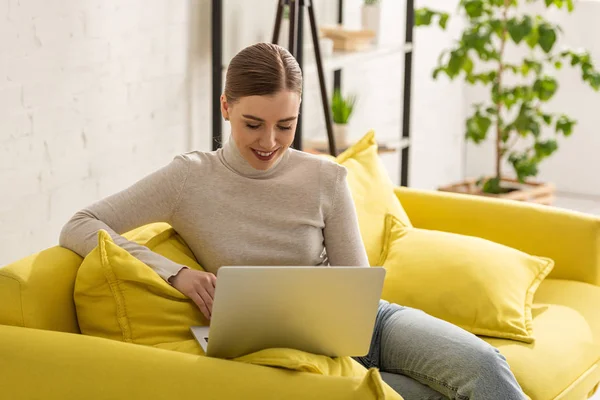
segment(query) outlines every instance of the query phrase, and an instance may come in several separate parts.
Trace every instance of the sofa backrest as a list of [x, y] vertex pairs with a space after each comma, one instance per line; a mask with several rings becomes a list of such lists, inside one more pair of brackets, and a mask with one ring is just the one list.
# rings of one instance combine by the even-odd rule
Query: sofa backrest
[[83, 259], [70, 250], [57, 246], [45, 250], [8, 265], [0, 269], [0, 324], [75, 333], [79, 333], [73, 296], [73, 292], [77, 271]]

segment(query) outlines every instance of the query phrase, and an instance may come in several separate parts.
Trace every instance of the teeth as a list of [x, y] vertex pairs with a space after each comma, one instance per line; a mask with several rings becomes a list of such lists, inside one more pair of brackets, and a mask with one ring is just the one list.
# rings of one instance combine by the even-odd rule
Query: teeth
[[274, 153], [272, 152], [266, 153], [258, 151], [256, 151], [260, 156], [267, 157], [271, 155], [272, 154]]

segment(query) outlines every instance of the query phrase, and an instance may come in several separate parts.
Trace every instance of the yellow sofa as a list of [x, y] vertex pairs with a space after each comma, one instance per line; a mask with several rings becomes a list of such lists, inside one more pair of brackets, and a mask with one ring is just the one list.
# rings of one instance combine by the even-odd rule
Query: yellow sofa
[[[0, 399], [101, 399], [126, 398], [165, 399], [200, 397], [204, 399], [285, 399], [321, 398], [314, 393], [327, 393], [326, 399], [364, 399], [364, 386], [372, 384], [372, 380], [349, 377], [327, 376], [202, 357], [175, 351], [119, 342], [80, 334], [73, 299], [75, 277], [82, 258], [65, 249], [53, 247], [0, 269]], [[395, 192], [415, 227], [478, 236], [534, 254], [552, 258], [556, 262], [553, 271], [537, 291], [533, 313], [536, 342], [529, 344], [510, 340], [483, 338], [503, 352], [526, 393], [534, 400], [585, 400], [596, 390], [600, 379], [600, 219], [559, 209], [494, 199], [396, 187]], [[393, 398], [389, 394], [379, 393], [375, 398]]]

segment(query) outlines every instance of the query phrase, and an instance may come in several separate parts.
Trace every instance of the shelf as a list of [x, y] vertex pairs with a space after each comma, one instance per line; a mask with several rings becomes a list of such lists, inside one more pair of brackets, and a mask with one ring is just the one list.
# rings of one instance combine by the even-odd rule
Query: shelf
[[[378, 154], [394, 153], [410, 146], [410, 142], [409, 138], [401, 138], [400, 142], [399, 140], [378, 140]], [[329, 154], [329, 149], [327, 141], [318, 140], [320, 141], [308, 140], [303, 145], [305, 151], [310, 153], [317, 154]], [[337, 149], [338, 153], [339, 154], [344, 151], [349, 147], [345, 146]]]
[[[323, 57], [323, 65], [325, 70], [338, 70], [346, 67], [360, 64], [375, 59], [397, 54], [411, 52], [413, 48], [412, 43], [400, 43], [391, 45], [375, 46], [369, 49], [358, 51], [335, 51], [329, 56]], [[315, 73], [317, 69], [313, 50], [311, 46], [310, 48], [305, 48], [304, 52], [305, 56], [303, 73]], [[228, 65], [224, 64], [222, 70], [226, 70]]]
[[[412, 43], [401, 43], [390, 45], [378, 46], [368, 49], [360, 51], [334, 51], [332, 55], [323, 58], [323, 65], [325, 70], [338, 70], [346, 67], [353, 66], [376, 59], [392, 55], [404, 53], [412, 51]], [[316, 62], [312, 48], [305, 50], [305, 60], [304, 73], [312, 72], [316, 72]]]

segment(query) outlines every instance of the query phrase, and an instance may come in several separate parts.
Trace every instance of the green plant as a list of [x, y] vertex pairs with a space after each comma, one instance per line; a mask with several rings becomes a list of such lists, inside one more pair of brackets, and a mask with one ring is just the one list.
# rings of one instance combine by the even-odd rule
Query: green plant
[[345, 98], [342, 95], [338, 88], [334, 93], [332, 99], [332, 106], [333, 122], [339, 124], [347, 124], [352, 113], [356, 102], [356, 95], [351, 95]]
[[367, 5], [376, 5], [380, 3], [380, 0], [364, 0], [364, 4]]
[[[588, 52], [565, 49], [555, 50], [555, 44], [563, 29], [538, 15], [528, 14], [519, 0], [460, 0], [459, 13], [465, 15], [466, 25], [456, 44], [440, 55], [439, 62], [433, 73], [434, 80], [442, 73], [452, 80], [461, 76], [468, 84], [475, 85], [479, 84], [489, 88], [489, 100], [485, 103], [474, 104], [472, 114], [466, 119], [466, 138], [478, 144], [487, 139], [491, 130], [495, 136], [495, 177], [480, 180], [484, 193], [500, 193], [510, 190], [501, 186], [502, 163], [508, 160], [520, 182], [537, 175], [539, 164], [558, 149], [557, 136], [567, 137], [572, 134], [576, 121], [567, 115], [543, 110], [559, 89], [558, 80], [550, 73], [566, 64], [581, 69], [581, 79], [596, 91], [600, 89], [600, 74], [594, 67]], [[445, 30], [450, 14], [425, 8], [415, 10], [415, 25], [426, 26], [435, 23]], [[546, 8], [554, 7], [573, 12], [573, 0], [542, 0]], [[527, 54], [516, 62], [507, 58], [506, 49], [509, 44], [527, 49]], [[548, 127], [550, 134], [544, 131], [544, 126]], [[533, 3], [537, 0], [526, 0], [526, 3]]]

